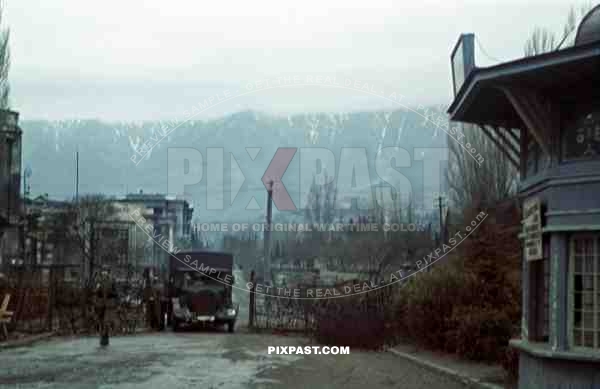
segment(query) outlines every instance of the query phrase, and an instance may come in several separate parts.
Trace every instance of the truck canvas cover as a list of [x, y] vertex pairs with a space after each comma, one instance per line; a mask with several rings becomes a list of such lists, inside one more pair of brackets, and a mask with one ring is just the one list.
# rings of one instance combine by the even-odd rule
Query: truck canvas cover
[[225, 273], [232, 273], [233, 267], [233, 259], [232, 255], [224, 252], [201, 250], [203, 251], [190, 251], [180, 252], [176, 254], [172, 254], [170, 258], [170, 266], [171, 274], [178, 272], [196, 271], [209, 274], [218, 272]]

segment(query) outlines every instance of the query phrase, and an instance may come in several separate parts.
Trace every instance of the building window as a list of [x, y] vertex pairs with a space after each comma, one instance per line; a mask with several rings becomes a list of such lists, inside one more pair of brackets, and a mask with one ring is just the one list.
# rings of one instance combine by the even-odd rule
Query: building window
[[570, 251], [570, 298], [571, 344], [575, 347], [600, 348], [600, 235], [576, 235], [571, 238]]

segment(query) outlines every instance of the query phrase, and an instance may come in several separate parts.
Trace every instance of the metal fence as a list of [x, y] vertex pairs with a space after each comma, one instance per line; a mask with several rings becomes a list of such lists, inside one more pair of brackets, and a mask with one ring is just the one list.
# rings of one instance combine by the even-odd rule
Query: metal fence
[[[400, 285], [392, 284], [361, 294], [352, 294], [337, 298], [307, 299], [298, 299], [255, 293], [251, 295], [249, 311], [252, 316], [250, 320], [251, 326], [254, 330], [265, 330], [287, 332], [301, 332], [314, 337], [321, 342], [331, 344], [340, 344], [356, 346], [363, 348], [379, 348], [393, 342], [396, 336], [397, 318], [396, 305], [394, 299]], [[335, 288], [339, 291], [343, 290], [344, 286], [364, 283], [356, 281], [327, 286], [331, 289]], [[305, 286], [300, 294], [306, 297], [305, 289], [315, 289], [315, 284], [310, 287]], [[324, 284], [317, 287], [325, 289]]]
[[313, 327], [314, 319], [314, 312], [315, 304], [313, 300], [304, 300], [274, 296], [262, 294], [255, 294], [255, 314], [253, 322], [253, 328], [278, 331], [307, 332]]
[[[42, 265], [6, 266], [1, 270], [5, 277], [0, 289], [0, 299], [7, 294], [11, 295], [8, 310], [14, 312], [8, 327], [10, 333], [38, 333], [51, 331], [64, 334], [95, 333], [98, 329], [98, 315], [97, 308], [101, 302], [93, 289], [93, 285], [87, 285], [79, 279], [68, 278], [70, 266]], [[112, 333], [133, 333], [145, 326], [145, 312], [142, 293], [142, 285], [134, 282], [122, 282], [116, 285], [116, 297], [108, 301], [107, 320]]]

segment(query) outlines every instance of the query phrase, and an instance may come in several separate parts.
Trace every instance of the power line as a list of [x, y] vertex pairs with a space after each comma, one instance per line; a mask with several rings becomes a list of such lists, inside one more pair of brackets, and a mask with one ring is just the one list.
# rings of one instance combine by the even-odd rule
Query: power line
[[560, 50], [561, 47], [567, 40], [569, 38], [575, 33], [576, 29], [577, 28], [574, 28], [569, 31], [569, 32], [565, 34], [560, 42], [556, 47], [555, 50]]
[[483, 47], [477, 36], [475, 36], [475, 40], [477, 44], [478, 47], [484, 55], [485, 56], [489, 59], [496, 62], [502, 62], [502, 61], [488, 54], [486, 50]]

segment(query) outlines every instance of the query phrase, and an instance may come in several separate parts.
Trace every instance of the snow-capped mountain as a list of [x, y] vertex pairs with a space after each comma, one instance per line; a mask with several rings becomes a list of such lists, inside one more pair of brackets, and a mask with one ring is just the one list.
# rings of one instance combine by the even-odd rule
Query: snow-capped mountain
[[[423, 162], [414, 159], [413, 149], [425, 147], [445, 147], [446, 137], [435, 125], [416, 112], [407, 110], [398, 110], [391, 112], [319, 113], [278, 116], [249, 111], [241, 112], [213, 120], [177, 122], [160, 121], [144, 122], [106, 122], [97, 120], [41, 121], [22, 121], [23, 135], [23, 162], [32, 166], [33, 174], [30, 181], [32, 195], [46, 193], [55, 198], [71, 198], [75, 191], [75, 153], [79, 150], [80, 182], [79, 193], [103, 193], [107, 195], [119, 195], [143, 189], [145, 193], [168, 193], [168, 148], [195, 148], [202, 154], [204, 167], [202, 181], [186, 188], [186, 194], [195, 204], [195, 215], [205, 220], [245, 221], [259, 217], [264, 212], [247, 206], [255, 201], [261, 208], [265, 203], [265, 189], [261, 180], [278, 147], [325, 148], [332, 151], [336, 160], [335, 168], [328, 167], [329, 174], [339, 169], [342, 148], [365, 148], [371, 184], [378, 184], [381, 180], [375, 178], [375, 156], [383, 147], [398, 146], [407, 150], [413, 158], [410, 167], [397, 168], [410, 180], [414, 193], [423, 192]], [[301, 207], [307, 186], [299, 182], [302, 175], [300, 159], [301, 152], [297, 152], [284, 175], [283, 182], [297, 207]], [[207, 178], [216, 168], [223, 169], [223, 181], [217, 185], [208, 184], [209, 193], [222, 192], [223, 209], [211, 209], [207, 202]], [[237, 195], [230, 193], [232, 185], [231, 158], [235, 159], [245, 179]], [[208, 161], [209, 155], [223, 155], [223, 162]], [[354, 178], [358, 185], [365, 181]], [[130, 159], [136, 154], [136, 164]], [[425, 188], [435, 192], [439, 188]]]

